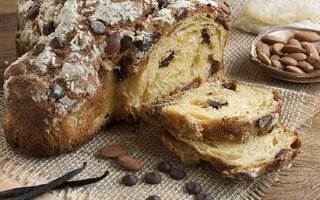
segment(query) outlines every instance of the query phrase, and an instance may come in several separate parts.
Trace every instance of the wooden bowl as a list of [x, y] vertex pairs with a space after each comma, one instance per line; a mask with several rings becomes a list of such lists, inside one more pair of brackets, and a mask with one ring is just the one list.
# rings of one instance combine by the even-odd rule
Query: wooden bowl
[[[290, 38], [292, 38], [294, 33], [301, 31], [309, 31], [314, 32], [320, 34], [320, 31], [312, 29], [301, 28], [286, 26], [277, 26], [279, 27], [272, 28], [265, 31], [257, 36], [252, 43], [250, 50], [250, 57], [254, 63], [256, 63], [260, 69], [261, 69], [266, 73], [275, 78], [287, 81], [301, 83], [307, 83], [320, 82], [320, 70], [315, 70], [309, 73], [304, 74], [294, 73], [275, 68], [271, 66], [265, 64], [260, 61], [257, 57], [256, 47], [259, 41], [266, 35], [275, 35], [287, 41]], [[320, 42], [319, 41], [315, 43], [312, 43], [316, 46], [320, 46]]]

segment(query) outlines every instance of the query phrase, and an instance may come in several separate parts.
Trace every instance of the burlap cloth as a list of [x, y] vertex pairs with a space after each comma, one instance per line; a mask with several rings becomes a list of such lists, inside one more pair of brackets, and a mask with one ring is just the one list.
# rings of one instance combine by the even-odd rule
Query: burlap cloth
[[[106, 169], [110, 170], [109, 176], [102, 181], [98, 183], [75, 190], [64, 190], [59, 193], [68, 198], [78, 199], [90, 197], [94, 199], [144, 199], [151, 194], [155, 194], [164, 199], [193, 199], [193, 196], [187, 194], [185, 190], [185, 184], [190, 181], [197, 181], [203, 186], [203, 190], [217, 199], [259, 199], [277, 178], [278, 174], [270, 174], [253, 183], [243, 183], [239, 184], [233, 183], [229, 180], [221, 178], [217, 172], [207, 164], [197, 167], [191, 167], [180, 162], [178, 158], [167, 149], [164, 145], [154, 134], [155, 129], [151, 127], [139, 128], [122, 123], [105, 129], [93, 140], [75, 152], [48, 159], [37, 159], [20, 154], [12, 150], [5, 141], [1, 122], [0, 137], [0, 158], [2, 163], [0, 167], [2, 171], [26, 184], [33, 184], [46, 182], [82, 165], [84, 161], [88, 162], [87, 169], [75, 178], [78, 179], [102, 175]], [[255, 36], [244, 33], [232, 28], [225, 52], [225, 78], [231, 78], [245, 83], [263, 85], [276, 90], [282, 94], [284, 98], [281, 121], [291, 130], [297, 130], [303, 137], [312, 121], [312, 115], [317, 99], [312, 93], [312, 84], [297, 84], [280, 81], [270, 77], [257, 68], [249, 59], [249, 47]], [[135, 173], [140, 179], [139, 183], [132, 187], [127, 187], [120, 184], [121, 178], [129, 172], [118, 166], [115, 160], [105, 160], [97, 157], [97, 153], [102, 146], [113, 143], [119, 143], [129, 146], [133, 151], [132, 155], [140, 161], [144, 167], [142, 171]], [[188, 177], [182, 181], [176, 181], [162, 173], [162, 183], [158, 185], [150, 185], [143, 183], [142, 179], [145, 172], [156, 171], [156, 165], [162, 161], [169, 161], [175, 166], [185, 169]], [[246, 2], [245, 0], [228, 0], [232, 10], [232, 20], [244, 15], [242, 9]], [[2, 121], [7, 109], [4, 97], [0, 94], [0, 120]], [[320, 15], [313, 21], [320, 22]]]

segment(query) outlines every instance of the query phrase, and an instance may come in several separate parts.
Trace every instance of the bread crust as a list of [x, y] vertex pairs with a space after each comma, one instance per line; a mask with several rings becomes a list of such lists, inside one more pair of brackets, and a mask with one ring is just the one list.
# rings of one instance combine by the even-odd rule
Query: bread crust
[[284, 169], [289, 166], [290, 161], [294, 159], [300, 152], [301, 148], [301, 141], [299, 138], [297, 133], [295, 131], [296, 140], [292, 144], [291, 149], [286, 151], [286, 153], [277, 158], [265, 163], [260, 166], [255, 166], [248, 168], [241, 168], [225, 161], [218, 157], [208, 154], [201, 154], [195, 149], [183, 142], [178, 140], [167, 131], [163, 130], [157, 133], [157, 135], [170, 150], [174, 152], [177, 156], [181, 158], [182, 162], [193, 165], [197, 165], [200, 164], [200, 159], [208, 162], [224, 177], [232, 179], [234, 182], [238, 182], [249, 181], [249, 182], [254, 181], [258, 179], [264, 175], [272, 172], [279, 171]]
[[[174, 100], [174, 96], [165, 97], [162, 99], [158, 99], [154, 101], [143, 104], [141, 112], [141, 117], [146, 123], [158, 126], [163, 128], [172, 130], [189, 138], [197, 140], [205, 140], [214, 141], [218, 140], [225, 141], [234, 141], [243, 142], [247, 141], [252, 137], [269, 133], [274, 129], [278, 122], [281, 111], [282, 103], [280, 94], [272, 89], [273, 94], [278, 96], [277, 102], [278, 103], [275, 109], [270, 111], [263, 116], [248, 121], [245, 117], [232, 117], [230, 118], [224, 117], [220, 120], [213, 121], [212, 119], [208, 124], [205, 120], [200, 123], [195, 123], [187, 118], [185, 115], [178, 113], [162, 112], [162, 108], [171, 104]], [[270, 116], [269, 124], [262, 128], [258, 126], [259, 120], [265, 116]], [[230, 83], [236, 86], [239, 82], [232, 80], [223, 80], [223, 83]], [[256, 86], [254, 87], [265, 88], [261, 86]]]
[[[121, 88], [128, 84], [132, 84], [144, 72], [151, 52], [156, 51], [155, 47], [162, 38], [156, 35], [169, 35], [179, 23], [197, 14], [208, 16], [220, 17], [224, 21], [223, 27], [229, 32], [229, 15], [225, 8], [203, 4], [197, 1], [190, 1], [190, 5], [184, 5], [180, 2], [161, 8], [156, 0], [144, 1], [118, 1], [112, 3], [130, 4], [130, 12], [123, 12], [119, 6], [115, 6], [116, 15], [107, 17], [104, 22], [97, 13], [99, 5], [86, 5], [85, 2], [80, 4], [77, 0], [63, 1], [47, 0], [49, 1], [33, 1], [18, 3], [18, 20], [17, 51], [19, 56], [28, 51], [8, 68], [5, 74], [5, 94], [7, 98], [9, 111], [4, 120], [4, 130], [7, 141], [13, 147], [22, 152], [37, 156], [53, 156], [74, 150], [97, 135], [101, 127], [113, 121], [135, 118], [139, 111], [134, 107], [127, 106], [126, 90]], [[117, 32], [132, 38], [133, 42], [129, 49], [109, 55], [105, 52], [108, 47], [106, 41]], [[120, 60], [128, 55], [133, 61], [130, 66], [123, 67], [124, 79], [129, 78], [131, 81], [119, 81], [116, 72]], [[99, 18], [107, 28], [107, 33], [103, 35], [96, 35], [88, 23]], [[144, 48], [143, 44], [136, 44], [149, 33], [154, 38], [151, 46], [146, 50], [138, 50]], [[45, 25], [54, 20], [55, 31], [47, 36], [43, 35]], [[30, 17], [30, 8], [35, 5], [40, 6], [39, 17]], [[44, 48], [37, 54], [35, 44], [43, 44]], [[177, 17], [180, 10], [185, 10], [187, 14], [181, 18]], [[118, 20], [118, 11], [127, 18]], [[219, 76], [223, 75], [223, 66], [221, 65]], [[162, 15], [160, 11], [164, 9], [169, 13]], [[56, 37], [62, 40], [57, 39], [53, 42]], [[96, 10], [96, 13], [90, 10]], [[170, 19], [166, 21], [166, 17]]]

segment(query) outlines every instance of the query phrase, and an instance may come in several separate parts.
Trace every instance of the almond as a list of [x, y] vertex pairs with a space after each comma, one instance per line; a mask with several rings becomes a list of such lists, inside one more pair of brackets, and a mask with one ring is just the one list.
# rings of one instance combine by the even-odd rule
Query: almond
[[309, 62], [314, 68], [319, 69], [320, 69], [320, 59], [315, 57], [307, 57], [307, 62]]
[[314, 32], [306, 31], [302, 31], [304, 32], [299, 32], [294, 34], [294, 36], [297, 40], [301, 41], [312, 42], [316, 42], [320, 40], [320, 36]]
[[308, 56], [312, 56], [318, 58], [319, 58], [319, 54], [315, 46], [312, 44], [308, 42], [301, 42], [301, 46], [307, 51]]
[[130, 153], [131, 151], [128, 147], [120, 144], [110, 144], [112, 145], [108, 145], [100, 149], [100, 156], [103, 158], [115, 158], [122, 155], [126, 155]]
[[270, 59], [271, 60], [279, 60], [280, 58], [280, 56], [275, 54], [271, 56]]
[[276, 44], [272, 45], [271, 51], [275, 54], [280, 55], [281, 56], [285, 54], [283, 53], [285, 52], [281, 51], [284, 46], [284, 44], [280, 43], [274, 43]]
[[298, 62], [298, 66], [303, 70], [307, 72], [312, 71], [314, 68], [311, 64], [305, 61], [300, 61], [302, 62]]
[[122, 155], [117, 158], [117, 160], [118, 164], [123, 167], [127, 169], [127, 170], [134, 171], [138, 171], [142, 169], [142, 165], [134, 158], [130, 156], [126, 155]]
[[298, 64], [298, 63], [295, 59], [288, 57], [281, 57], [279, 61], [284, 64], [287, 65], [293, 66], [297, 66]]
[[292, 45], [283, 45], [285, 46], [281, 49], [285, 52], [288, 53], [307, 53], [305, 52], [307, 51], [302, 48]]
[[288, 54], [285, 56], [290, 57], [298, 61], [302, 61], [306, 60], [307, 57], [308, 56], [302, 53], [291, 53], [293, 54]]
[[286, 41], [276, 36], [269, 35], [265, 35], [261, 40], [266, 43], [272, 45], [276, 43], [279, 43], [286, 44]]
[[293, 38], [292, 38], [288, 40], [287, 44], [290, 45], [296, 46], [301, 48], [301, 45], [299, 41]]
[[262, 42], [259, 42], [256, 48], [258, 54], [259, 53], [263, 53], [268, 57], [270, 57], [270, 50], [268, 45]]
[[278, 69], [284, 69], [285, 68], [283, 64], [282, 66], [282, 63], [277, 60], [271, 60], [271, 62], [272, 66]]
[[299, 68], [294, 66], [286, 66], [285, 70], [286, 68], [286, 72], [287, 71], [295, 73], [305, 74], [306, 73]]
[[271, 60], [263, 53], [258, 53], [258, 57], [260, 61], [268, 65], [271, 65]]

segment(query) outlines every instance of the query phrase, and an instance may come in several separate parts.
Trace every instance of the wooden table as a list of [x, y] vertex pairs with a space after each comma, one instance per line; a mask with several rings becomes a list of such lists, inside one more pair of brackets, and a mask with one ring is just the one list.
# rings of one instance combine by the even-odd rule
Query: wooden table
[[[297, 158], [291, 168], [280, 173], [280, 177], [278, 181], [274, 183], [270, 189], [266, 193], [262, 199], [266, 200], [283, 199], [293, 200], [294, 199], [309, 199], [311, 200], [320, 199], [320, 115], [318, 114], [320, 110], [320, 104], [319, 102], [314, 114], [314, 118], [312, 127], [304, 139], [302, 153]], [[16, 12], [16, 0], [1, 0], [0, 13], [0, 85], [3, 86], [3, 73], [8, 64], [12, 62], [16, 59], [15, 48]], [[320, 97], [320, 85], [318, 84], [315, 86], [318, 88], [317, 93]], [[0, 179], [5, 177], [0, 175]], [[2, 187], [0, 184], [0, 191]], [[15, 184], [19, 186], [19, 183]]]

